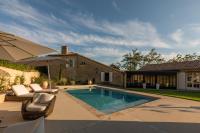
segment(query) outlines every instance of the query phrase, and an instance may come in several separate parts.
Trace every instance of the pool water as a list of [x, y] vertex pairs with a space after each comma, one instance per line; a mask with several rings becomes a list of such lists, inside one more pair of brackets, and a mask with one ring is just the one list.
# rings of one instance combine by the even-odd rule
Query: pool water
[[155, 100], [155, 98], [143, 96], [144, 95], [140, 95], [129, 93], [118, 91], [114, 91], [109, 89], [97, 87], [93, 87], [92, 89], [87, 88], [85, 89], [67, 90], [67, 93], [71, 94], [73, 96], [81, 100], [98, 110], [102, 112], [107, 114], [115, 112], [138, 105]]

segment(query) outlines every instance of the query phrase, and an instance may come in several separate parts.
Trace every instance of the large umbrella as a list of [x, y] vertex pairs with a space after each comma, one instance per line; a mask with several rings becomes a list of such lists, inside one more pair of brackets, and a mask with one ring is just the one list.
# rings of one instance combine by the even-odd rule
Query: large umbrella
[[51, 56], [40, 56], [42, 57], [38, 57], [26, 59], [20, 61], [20, 63], [26, 64], [34, 66], [47, 66], [48, 76], [49, 87], [51, 90], [51, 80], [50, 69], [50, 65], [51, 63], [62, 64], [67, 64], [68, 62], [68, 60], [61, 57]]
[[0, 59], [7, 60], [15, 62], [19, 60], [28, 58], [35, 57], [40, 55], [44, 55], [49, 53], [56, 52], [55, 50], [49, 48], [30, 41], [14, 35], [13, 34], [9, 34], [4, 32], [0, 32]]

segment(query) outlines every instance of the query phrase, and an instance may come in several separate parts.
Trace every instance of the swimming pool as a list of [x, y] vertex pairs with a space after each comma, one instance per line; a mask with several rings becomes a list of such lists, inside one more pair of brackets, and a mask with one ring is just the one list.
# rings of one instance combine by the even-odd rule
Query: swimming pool
[[124, 92], [120, 91], [117, 91], [105, 88], [99, 87], [94, 87], [91, 89], [87, 88], [83, 89], [69, 90], [66, 92], [77, 98], [81, 100], [98, 110], [102, 112], [107, 114], [115, 112], [138, 105], [155, 100], [155, 98], [146, 96], [129, 93]]

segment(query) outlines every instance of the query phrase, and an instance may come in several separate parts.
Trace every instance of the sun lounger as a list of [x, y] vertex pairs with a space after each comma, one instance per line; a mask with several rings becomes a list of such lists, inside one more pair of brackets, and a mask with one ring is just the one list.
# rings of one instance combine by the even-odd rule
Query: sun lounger
[[30, 88], [35, 92], [39, 92], [48, 93], [52, 93], [53, 94], [58, 93], [58, 89], [44, 89], [38, 84], [30, 84]]
[[18, 123], [11, 125], [6, 128], [5, 129], [3, 133], [45, 133], [44, 118], [45, 117], [42, 117], [38, 119], [33, 121], [24, 122]]
[[27, 88], [23, 85], [13, 85], [12, 88], [13, 93], [14, 91], [13, 95], [9, 94], [8, 93], [5, 97], [5, 101], [21, 101], [29, 99], [32, 99], [33, 98], [33, 94], [35, 93], [30, 93]]
[[38, 118], [42, 116], [46, 117], [51, 113], [53, 112], [55, 102], [56, 98], [56, 96], [52, 94], [44, 93], [36, 93], [33, 98], [32, 100], [26, 100], [22, 102], [22, 106], [21, 111], [23, 118], [23, 119], [28, 120], [33, 120]]

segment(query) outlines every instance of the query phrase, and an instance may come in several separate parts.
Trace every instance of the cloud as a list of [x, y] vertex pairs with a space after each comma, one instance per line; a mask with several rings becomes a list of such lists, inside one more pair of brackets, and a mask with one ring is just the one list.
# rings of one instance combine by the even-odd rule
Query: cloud
[[133, 46], [140, 47], [147, 46], [159, 48], [168, 48], [170, 47], [165, 40], [161, 38], [156, 29], [152, 24], [135, 20], [131, 20], [123, 22], [119, 22], [99, 21], [95, 21], [92, 17], [86, 16], [73, 16], [72, 19], [74, 21], [78, 24], [87, 28], [94, 31], [104, 33], [106, 36], [91, 35], [96, 38], [95, 39], [95, 40], [99, 40], [99, 38], [103, 38], [101, 39], [106, 41], [103, 42], [106, 43], [116, 45], [130, 46], [135, 47]]
[[176, 43], [180, 44], [182, 42], [184, 31], [183, 33], [182, 29], [179, 29], [177, 30], [173, 33], [171, 35], [172, 41], [173, 39]]
[[186, 25], [183, 27], [178, 29], [169, 36], [171, 36], [172, 44], [174, 44], [175, 49], [176, 48], [178, 47], [184, 49], [189, 49], [196, 48], [200, 46], [200, 38], [199, 40], [200, 32], [200, 25], [198, 24], [194, 24], [190, 25]]
[[112, 6], [118, 11], [120, 11], [120, 9], [118, 5], [115, 0], [112, 1]]
[[[199, 50], [196, 48], [200, 48], [200, 24], [194, 24], [179, 28], [175, 30], [167, 36], [163, 36], [159, 33], [154, 25], [149, 22], [145, 22], [133, 19], [134, 20], [118, 21], [98, 20], [93, 17], [93, 15], [85, 14], [78, 12], [71, 13], [71, 11], [65, 10], [61, 12], [66, 16], [60, 17], [50, 12], [46, 13], [40, 11], [24, 1], [16, 0], [11, 0], [9, 1], [0, 1], [0, 11], [3, 16], [6, 17], [5, 21], [0, 21], [0, 30], [18, 35], [33, 41], [49, 46], [53, 48], [59, 49], [60, 45], [65, 44], [69, 44], [72, 46], [80, 47], [84, 50], [76, 51], [90, 57], [98, 59], [107, 63], [111, 62], [119, 61], [121, 58], [121, 56], [133, 48], [145, 49], [155, 48], [159, 50], [166, 50], [163, 55], [166, 59], [175, 55], [177, 50]], [[119, 7], [115, 1], [113, 1], [112, 4], [116, 9]], [[169, 53], [165, 54], [167, 50]]]
[[[94, 43], [100, 44], [117, 46], [140, 47], [148, 46], [152, 47], [163, 48], [168, 48], [169, 46], [159, 35], [156, 30], [156, 29], [152, 24], [134, 20], [122, 22], [96, 21], [93, 17], [83, 14], [75, 14], [71, 15], [69, 12], [65, 12], [66, 15], [71, 18], [74, 23], [71, 24], [67, 21], [56, 17], [53, 13], [45, 14], [40, 12], [35, 8], [28, 4], [21, 1], [16, 0], [12, 0], [12, 2], [2, 1], [0, 3], [0, 11], [1, 11], [8, 15], [34, 27], [33, 29], [28, 28], [19, 24], [15, 24], [14, 30], [18, 26], [24, 30], [22, 35], [22, 32], [17, 32], [10, 28], [9, 32], [12, 32], [22, 36], [34, 39], [40, 42], [53, 43], [57, 42], [70, 43], [74, 45], [83, 45], [87, 43], [90, 44]], [[79, 25], [83, 28], [88, 28], [93, 31], [89, 33], [79, 33], [79, 29], [75, 30], [73, 29], [74, 25]], [[59, 25], [63, 25], [66, 29], [66, 31], [62, 31], [52, 28]], [[101, 32], [101, 35], [94, 32], [94, 31]], [[6, 26], [7, 28], [10, 24], [14, 25], [11, 23]], [[9, 31], [4, 28], [5, 31]], [[45, 36], [47, 38], [41, 38]], [[26, 31], [26, 35], [24, 34]]]
[[128, 52], [130, 51], [126, 50], [123, 50], [116, 48], [109, 47], [111, 48], [105, 47], [95, 47], [93, 48], [85, 48], [83, 52], [80, 54], [82, 54], [88, 57], [93, 58], [97, 58], [103, 62], [103, 63], [108, 64], [114, 63], [116, 62], [120, 62], [122, 60], [122, 56]]
[[106, 57], [120, 57], [124, 55], [124, 54], [128, 52], [127, 50], [121, 50], [114, 48], [100, 47], [96, 47], [92, 48], [87, 48], [86, 47], [85, 52], [89, 53], [90, 58], [91, 57], [95, 57], [99, 55]]
[[171, 59], [175, 57], [177, 57], [175, 56], [179, 53], [173, 52], [169, 52], [171, 53], [166, 53], [162, 54], [162, 57], [167, 60]]
[[44, 27], [48, 27], [48, 25], [64, 25], [70, 27], [68, 23], [60, 18], [57, 18], [54, 14], [50, 13], [45, 14], [28, 4], [24, 2], [17, 0], [12, 0], [8, 1], [0, 1], [0, 11], [6, 15], [20, 21], [22, 23], [24, 23], [37, 28]]

